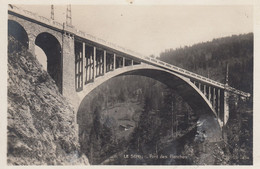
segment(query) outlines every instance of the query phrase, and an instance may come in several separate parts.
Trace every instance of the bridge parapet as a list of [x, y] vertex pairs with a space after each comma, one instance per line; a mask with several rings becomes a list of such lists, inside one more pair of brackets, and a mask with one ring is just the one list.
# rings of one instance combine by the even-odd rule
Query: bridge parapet
[[196, 80], [199, 82], [205, 83], [209, 85], [223, 89], [224, 89], [235, 94], [240, 95], [247, 98], [250, 97], [250, 94], [236, 89], [230, 86], [226, 86], [226, 85], [216, 81], [208, 78], [189, 71], [178, 67], [162, 61], [154, 58], [148, 57], [146, 56], [144, 59], [145, 61], [154, 63], [156, 65], [164, 68], [169, 69], [175, 72], [188, 77]]
[[169, 69], [173, 71], [188, 77], [191, 78], [195, 79], [199, 81], [203, 81], [204, 82], [215, 86], [220, 88], [224, 88], [225, 86], [225, 85], [219, 82], [215, 81], [203, 76], [197, 74], [184, 69], [178, 67], [162, 61], [160, 60], [148, 57], [145, 57], [145, 60], [152, 62], [159, 66], [163, 67], [167, 69]]
[[45, 24], [57, 28], [61, 30], [63, 29], [63, 24], [57, 21], [47, 18], [43, 16], [41, 16], [37, 14], [27, 10], [25, 10], [14, 5], [9, 5], [8, 8], [8, 10], [18, 14], [29, 18]]

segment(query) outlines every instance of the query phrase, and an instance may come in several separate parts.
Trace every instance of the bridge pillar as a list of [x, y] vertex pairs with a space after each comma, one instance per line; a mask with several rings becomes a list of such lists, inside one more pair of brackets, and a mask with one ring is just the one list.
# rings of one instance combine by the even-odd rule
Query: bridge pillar
[[103, 73], [105, 76], [106, 72], [107, 65], [106, 60], [106, 50], [104, 50], [104, 54], [103, 63], [104, 67], [103, 70], [104, 71]]
[[213, 109], [216, 110], [216, 97], [215, 88], [213, 88], [213, 104], [212, 102], [213, 106]]
[[204, 85], [204, 92], [203, 92], [206, 97], [206, 85]]
[[125, 57], [123, 57], [123, 60], [122, 67], [125, 67]]
[[62, 51], [62, 60], [63, 64], [62, 80], [62, 92], [65, 97], [75, 106], [77, 106], [79, 102], [78, 98], [76, 94], [75, 74], [75, 51], [74, 36], [69, 34], [64, 33], [62, 36], [63, 36]]
[[116, 54], [114, 54], [113, 59], [113, 70], [117, 69], [116, 68]]
[[220, 110], [220, 89], [218, 89], [217, 100], [217, 110], [218, 116], [219, 118]]
[[223, 104], [224, 108], [224, 111], [223, 109], [224, 113], [224, 118], [223, 121], [225, 126], [229, 118], [229, 94], [227, 90], [224, 90], [224, 106]]
[[211, 86], [209, 86], [208, 91], [208, 99], [210, 103], [212, 103], [211, 100]]
[[85, 83], [86, 85], [87, 77], [87, 73], [86, 68], [87, 70], [86, 61], [85, 48], [85, 44], [83, 41], [82, 45], [82, 49], [83, 59], [83, 88]]
[[96, 64], [96, 48], [94, 45], [93, 50], [93, 80], [95, 80], [96, 74], [96, 67], [97, 69]]

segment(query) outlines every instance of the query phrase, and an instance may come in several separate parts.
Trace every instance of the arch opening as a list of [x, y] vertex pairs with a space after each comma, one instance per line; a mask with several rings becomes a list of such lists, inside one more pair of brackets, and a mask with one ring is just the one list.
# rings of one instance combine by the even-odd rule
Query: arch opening
[[[211, 108], [211, 106], [209, 102], [201, 92], [198, 92], [198, 90], [189, 80], [185, 80], [185, 77], [182, 77], [174, 73], [160, 69], [161, 68], [150, 67], [136, 66], [136, 68], [130, 69], [128, 69], [125, 71], [118, 70], [118, 73], [111, 73], [111, 77], [102, 78], [97, 78], [95, 82], [94, 81], [95, 85], [92, 85], [87, 88], [87, 92], [85, 92], [84, 97], [87, 97], [88, 93], [106, 81], [114, 77], [128, 75], [135, 75], [147, 77], [151, 78], [160, 82], [164, 84], [173, 89], [175, 89], [184, 100], [189, 103], [192, 108], [193, 109], [201, 114], [205, 114], [206, 113], [211, 112], [216, 116], [215, 112]], [[83, 98], [82, 98], [81, 102], [85, 99]], [[105, 76], [109, 76], [108, 74]]]
[[[36, 37], [35, 43], [38, 47], [42, 49], [45, 54], [47, 58], [47, 71], [51, 77], [52, 77], [56, 84], [61, 94], [62, 92], [62, 61], [61, 50], [61, 46], [58, 40], [52, 35], [48, 33], [45, 32], [40, 34]], [[43, 56], [38, 56], [38, 57], [42, 57], [39, 60], [46, 60], [42, 58]]]
[[[96, 121], [102, 121], [105, 123], [97, 123], [101, 126], [107, 123], [111, 125], [115, 125], [117, 121], [112, 119], [104, 120], [104, 112], [106, 116], [110, 113], [120, 113], [120, 110], [118, 110], [118, 106], [115, 106], [106, 111], [94, 108], [91, 114], [87, 114], [84, 109], [87, 107], [92, 107], [100, 100], [104, 101], [104, 104], [110, 105], [107, 101], [107, 97], [97, 97], [93, 104], [86, 103], [90, 98], [93, 93], [101, 93], [101, 95], [106, 92], [98, 87], [102, 86], [111, 80], [114, 80], [120, 77], [136, 75], [140, 77], [148, 77], [152, 79], [156, 80], [167, 86], [175, 91], [183, 99], [176, 99], [179, 103], [183, 101], [186, 102], [199, 119], [196, 124], [200, 125], [202, 126], [196, 129], [202, 131], [202, 135], [208, 135], [210, 140], [218, 141], [218, 139], [221, 139], [221, 131], [220, 127], [211, 110], [205, 101], [197, 91], [185, 81], [174, 75], [168, 72], [164, 72], [160, 70], [144, 69], [140, 69], [138, 70], [134, 70], [119, 74], [111, 78], [107, 81], [103, 81], [100, 86], [97, 87], [93, 90], [86, 96], [85, 96], [80, 105], [77, 114], [77, 121], [79, 125], [79, 137], [81, 141], [81, 146], [85, 149], [82, 151], [90, 151], [93, 149], [87, 149], [88, 147], [84, 145], [84, 140], [93, 132], [92, 130], [86, 131], [86, 128], [91, 129], [91, 124], [85, 125], [85, 119]], [[174, 132], [182, 128], [187, 129], [188, 132], [194, 126], [186, 124], [190, 123], [189, 115], [191, 116], [190, 111], [187, 107], [182, 105], [180, 116], [172, 115], [170, 110], [166, 113], [167, 110], [160, 109], [160, 113], [163, 115], [165, 113], [169, 116], [163, 118], [171, 124], [171, 120], [175, 124], [176, 117], [179, 118], [184, 118], [183, 123], [179, 122], [178, 127], [174, 127]], [[134, 124], [128, 123], [121, 125], [120, 121], [117, 126], [110, 127], [114, 130], [116, 127], [124, 132], [129, 132], [131, 128], [135, 128], [139, 126]], [[148, 130], [156, 130], [154, 125], [158, 122], [158, 118], [156, 118], [157, 109], [153, 109], [148, 116], [143, 118], [148, 120], [149, 118], [154, 119], [152, 125], [154, 129], [145, 128]], [[115, 85], [118, 91], [119, 90], [118, 97], [123, 98], [124, 95], [121, 95], [120, 86]], [[132, 119], [132, 116], [124, 116], [120, 119], [127, 120]], [[127, 150], [133, 150], [132, 154], [133, 153], [138, 153], [138, 148], [130, 148]], [[150, 152], [145, 150], [147, 147], [149, 150], [149, 146], [142, 149], [140, 149], [144, 154]], [[102, 144], [102, 137], [97, 137], [95, 141], [100, 141]], [[149, 143], [151, 147], [157, 145], [157, 143]], [[141, 90], [136, 90], [137, 95], [143, 92]], [[152, 94], [149, 98], [154, 98], [158, 96]], [[122, 82], [118, 82], [119, 85], [124, 85], [124, 81], [120, 81]], [[156, 88], [156, 85], [147, 88]], [[171, 109], [171, 105], [168, 104], [168, 109]], [[215, 127], [209, 127], [209, 123]], [[134, 140], [136, 146], [138, 141]], [[123, 107], [121, 113], [121, 115], [124, 111]], [[90, 141], [94, 137], [89, 137]], [[205, 119], [209, 122], [204, 123]], [[105, 90], [111, 91], [109, 88]], [[155, 105], [157, 105], [153, 103], [149, 105]], [[192, 134], [194, 134], [194, 130], [192, 130]], [[162, 140], [158, 139], [158, 143]], [[131, 162], [128, 164], [136, 164]], [[97, 106], [98, 108], [103, 107], [101, 106]], [[96, 142], [92, 145], [95, 146]], [[128, 92], [126, 95], [130, 95]], [[178, 107], [178, 104], [174, 105]], [[144, 120], [143, 123], [147, 123]], [[169, 128], [170, 131], [173, 128]], [[202, 137], [200, 135], [196, 137]], [[147, 161], [150, 164], [151, 161]], [[142, 164], [141, 160], [139, 164]], [[155, 150], [154, 147], [151, 149]], [[136, 82], [139, 80], [135, 80]], [[125, 145], [125, 147], [129, 145]]]
[[[28, 35], [25, 29], [17, 22], [12, 20], [8, 20], [8, 36], [12, 36], [14, 38], [18, 41], [27, 49], [29, 48], [29, 40]], [[9, 47], [10, 49], [10, 46]]]

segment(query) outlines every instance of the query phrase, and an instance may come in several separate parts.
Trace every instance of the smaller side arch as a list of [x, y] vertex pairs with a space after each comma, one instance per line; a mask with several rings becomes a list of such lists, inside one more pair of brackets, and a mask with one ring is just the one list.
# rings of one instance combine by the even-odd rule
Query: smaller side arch
[[61, 45], [55, 36], [51, 35], [50, 33], [44, 32], [38, 35], [35, 40], [35, 44], [41, 48], [44, 52], [47, 58], [47, 70], [49, 74], [54, 80], [56, 84], [59, 89], [60, 93], [62, 93], [62, 60], [61, 49]]
[[[26, 31], [23, 26], [22, 26], [17, 22], [12, 20], [8, 20], [8, 36], [11, 36], [21, 43], [22, 45], [26, 47], [27, 50], [29, 47], [29, 40], [28, 35]], [[12, 46], [8, 46], [8, 49], [12, 48], [10, 47]]]

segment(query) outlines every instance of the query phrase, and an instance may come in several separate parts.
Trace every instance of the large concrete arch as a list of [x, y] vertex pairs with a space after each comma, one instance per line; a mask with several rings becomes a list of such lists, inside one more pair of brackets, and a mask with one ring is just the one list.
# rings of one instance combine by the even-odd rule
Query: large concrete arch
[[47, 70], [49, 74], [54, 80], [61, 93], [62, 91], [62, 56], [61, 45], [59, 41], [51, 34], [46, 32], [43, 32], [38, 35], [35, 40], [35, 45], [39, 46], [44, 52], [47, 58]]
[[181, 97], [190, 105], [194, 112], [201, 114], [205, 114], [212, 113], [216, 118], [217, 116], [215, 111], [212, 107], [212, 105], [206, 97], [190, 80], [190, 79], [179, 75], [171, 71], [150, 65], [142, 64], [140, 65], [130, 66], [118, 69], [108, 73], [104, 76], [96, 78], [94, 82], [86, 85], [82, 91], [77, 93], [78, 98], [78, 102], [73, 102], [78, 111], [81, 111], [81, 107], [82, 107], [87, 96], [90, 92], [103, 83], [112, 78], [117, 76], [128, 75], [137, 75], [149, 77], [159, 81], [163, 83], [176, 90]]
[[17, 22], [12, 20], [8, 20], [8, 35], [11, 35], [12, 36], [25, 46], [28, 50], [29, 46], [29, 40], [28, 35], [26, 31], [22, 25], [21, 25]]

